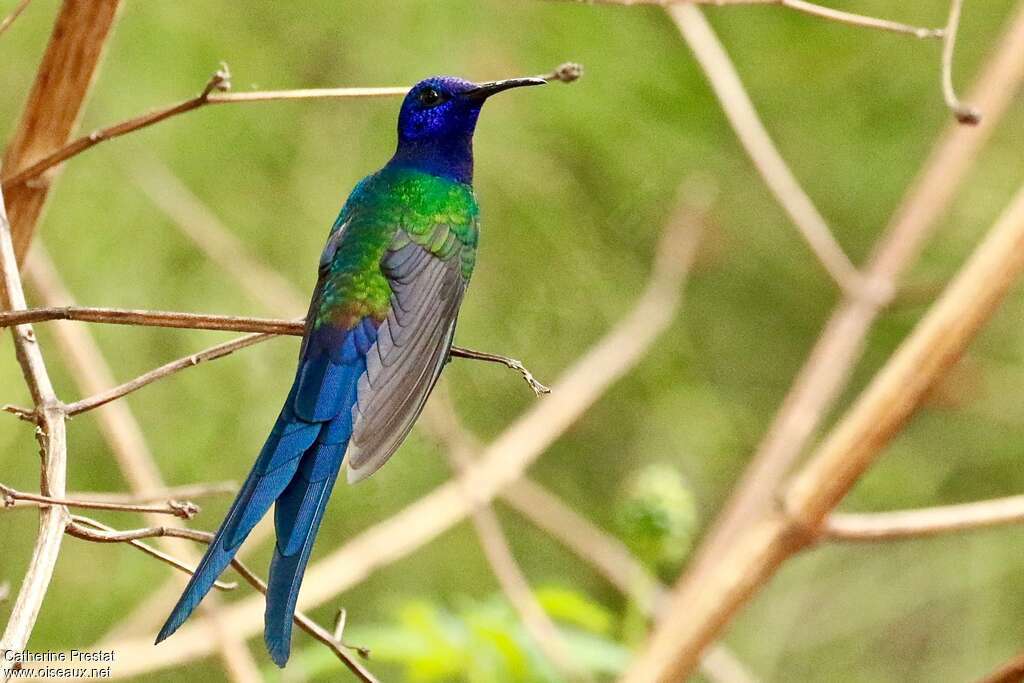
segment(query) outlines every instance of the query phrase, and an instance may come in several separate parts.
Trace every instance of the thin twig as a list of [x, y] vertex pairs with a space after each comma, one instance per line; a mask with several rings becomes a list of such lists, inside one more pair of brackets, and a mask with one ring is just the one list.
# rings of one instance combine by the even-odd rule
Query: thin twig
[[912, 510], [878, 513], [833, 513], [826, 518], [821, 530], [822, 539], [827, 541], [854, 542], [889, 541], [932, 536], [1024, 522], [1024, 495], [969, 503]]
[[871, 291], [834, 236], [826, 221], [799, 183], [774, 144], [758, 115], [729, 56], [699, 9], [691, 4], [672, 5], [667, 10], [701, 66], [733, 129], [761, 177], [826, 271], [846, 295], [851, 297], [884, 298], [887, 293]]
[[656, 5], [665, 7], [688, 4], [704, 4], [718, 6], [757, 5], [778, 5], [792, 10], [839, 23], [855, 26], [914, 36], [921, 39], [931, 39], [943, 37], [943, 29], [920, 27], [894, 21], [837, 10], [802, 0], [575, 0], [581, 2], [622, 5]]
[[944, 33], [941, 63], [941, 72], [942, 90], [946, 105], [953, 113], [958, 122], [969, 125], [978, 125], [981, 120], [981, 112], [959, 100], [955, 92], [952, 73], [954, 52], [963, 0], [951, 0], [947, 25]]
[[13, 507], [17, 501], [32, 503], [37, 507], [54, 505], [87, 509], [106, 510], [158, 514], [167, 514], [183, 519], [191, 519], [200, 512], [199, 506], [189, 501], [169, 500], [163, 505], [142, 505], [103, 501], [93, 501], [70, 498], [60, 498], [30, 493], [22, 492], [0, 483], [0, 504], [4, 507]]
[[[211, 543], [214, 537], [213, 533], [163, 526], [122, 531], [115, 531], [94, 520], [77, 516], [73, 519], [77, 525], [69, 525], [69, 532], [79, 538], [95, 542], [108, 543], [129, 543], [156, 557], [151, 549], [135, 543], [143, 539], [149, 538], [170, 537], [181, 538], [206, 544]], [[344, 650], [342, 645], [334, 639], [330, 633], [296, 609], [293, 618], [295, 624], [328, 647], [350, 671], [365, 683], [377, 683], [377, 679], [364, 667]], [[266, 583], [240, 561], [234, 558], [231, 563], [233, 568], [249, 583], [261, 593], [266, 595]], [[94, 527], [100, 531], [86, 528], [83, 524]]]
[[[473, 508], [488, 503], [504, 489], [519, 479], [531, 464], [625, 374], [635, 367], [675, 319], [682, 300], [681, 290], [695, 255], [709, 197], [685, 197], [654, 252], [654, 264], [646, 289], [626, 315], [614, 325], [603, 338], [568, 368], [554, 385], [550, 398], [537, 403], [493, 441], [465, 475], [442, 485], [389, 518], [353, 538], [307, 569], [299, 604], [304, 608], [322, 603], [368, 577], [375, 570], [404, 557], [467, 517]], [[128, 677], [181, 663], [209, 652], [211, 645], [200, 627], [187, 624], [155, 653], [146, 640], [132, 638], [104, 644], [119, 651], [118, 675]], [[245, 636], [257, 632], [263, 607], [256, 601], [246, 599], [225, 609], [225, 622]]]
[[[112, 528], [96, 520], [80, 515], [72, 515], [71, 520], [66, 529], [66, 533], [78, 539], [103, 543], [126, 542], [147, 554], [189, 575], [194, 574], [194, 569], [182, 561], [169, 554], [148, 545], [133, 537], [132, 532], [117, 532]], [[222, 591], [229, 591], [237, 588], [238, 583], [216, 580], [213, 585], [216, 589]], [[169, 527], [158, 527], [166, 531], [160, 537], [172, 537], [174, 533], [166, 532], [167, 529], [190, 532], [190, 530], [180, 529]]]
[[626, 683], [685, 680], [700, 660], [700, 655], [738, 611], [748, 602], [788, 558], [816, 539], [819, 526], [915, 412], [929, 388], [953, 366], [969, 344], [989, 320], [1009, 290], [1024, 271], [1024, 189], [1023, 185], [947, 289], [847, 412], [785, 492], [782, 511], [771, 515], [742, 534], [717, 564], [698, 596], [692, 596], [682, 582], [674, 593], [663, 619], [657, 626], [644, 652], [638, 657], [624, 679]]
[[[782, 482], [850, 380], [852, 372], [863, 351], [866, 338], [881, 310], [881, 301], [846, 299], [834, 309], [753, 456], [687, 569], [686, 581], [693, 596], [702, 590], [715, 563], [734, 542], [739, 532], [771, 510]], [[979, 156], [980, 151], [1015, 98], [1024, 79], [1024, 2], [1019, 2], [1015, 13], [980, 73], [969, 97], [987, 113], [978, 127], [951, 124], [940, 137], [875, 246], [865, 271], [868, 278], [894, 290], [901, 276], [912, 265]]]
[[[178, 115], [199, 109], [208, 105], [306, 99], [340, 99], [401, 96], [408, 92], [409, 86], [383, 87], [352, 87], [243, 92], [227, 92], [230, 87], [230, 74], [225, 64], [215, 72], [200, 94], [194, 97], [95, 131], [66, 144], [28, 166], [20, 169], [3, 179], [3, 188], [8, 189], [25, 183], [64, 161], [81, 153], [98, 144], [145, 128]], [[550, 74], [550, 79], [571, 82], [573, 70], [569, 65], [562, 65]]]
[[27, 7], [30, 4], [31, 0], [21, 0], [15, 8], [15, 9], [0, 22], [0, 35], [2, 35], [21, 14]]
[[[126, 385], [104, 392], [102, 397], [91, 397], [67, 405], [69, 416], [108, 402], [144, 385], [202, 361], [225, 356], [232, 352], [276, 335], [302, 336], [304, 329], [304, 321], [176, 312], [67, 306], [0, 312], [0, 328], [29, 323], [58, 320], [185, 329], [249, 332], [259, 333], [222, 344], [173, 362], [127, 383], [132, 387], [125, 391]], [[501, 364], [518, 372], [537, 395], [548, 393], [550, 389], [537, 380], [521, 361], [509, 357], [452, 346], [450, 356]], [[18, 414], [24, 413], [24, 409], [8, 405], [4, 410]]]

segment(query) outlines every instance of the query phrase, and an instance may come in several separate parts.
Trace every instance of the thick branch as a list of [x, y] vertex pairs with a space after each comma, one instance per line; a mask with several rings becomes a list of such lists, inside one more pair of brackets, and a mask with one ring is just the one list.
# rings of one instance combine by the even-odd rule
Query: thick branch
[[[846, 299], [834, 310], [766, 433], [718, 518], [695, 554], [685, 578], [690, 591], [695, 593], [703, 590], [708, 571], [734, 541], [741, 530], [770, 511], [783, 480], [844, 389], [863, 350], [866, 338], [881, 309], [881, 301]], [[981, 150], [1019, 90], [1024, 74], [1024, 3], [1018, 3], [1018, 9], [979, 76], [970, 96], [987, 114], [979, 127], [950, 125], [939, 140], [878, 241], [866, 269], [867, 279], [883, 283], [880, 288], [894, 290], [903, 272], [911, 266], [978, 157]]]
[[878, 513], [833, 513], [826, 518], [821, 530], [822, 540], [845, 542], [864, 542], [898, 540], [946, 534], [1024, 522], [1024, 494], [1006, 498], [913, 510]]
[[696, 665], [702, 652], [733, 617], [773, 575], [785, 560], [813, 540], [824, 520], [916, 410], [929, 388], [953, 365], [988, 320], [1024, 270], [1024, 190], [1023, 186], [948, 288], [868, 386], [789, 487], [784, 497], [784, 513], [774, 514], [741, 536], [708, 577], [699, 596], [692, 596], [681, 584], [644, 652], [624, 679], [628, 683], [684, 680]]
[[[119, 0], [64, 0], [18, 126], [4, 156], [0, 180], [4, 180], [15, 170], [28, 166], [63, 146], [74, 132], [120, 6]], [[20, 262], [26, 253], [48, 194], [51, 178], [40, 183], [12, 187], [4, 186], [13, 234], [15, 252]]]

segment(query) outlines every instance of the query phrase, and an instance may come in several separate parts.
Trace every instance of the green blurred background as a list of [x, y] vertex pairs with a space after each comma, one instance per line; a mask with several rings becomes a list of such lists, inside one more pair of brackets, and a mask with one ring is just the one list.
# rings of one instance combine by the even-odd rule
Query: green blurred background
[[[553, 379], [631, 307], [644, 284], [653, 252], [682, 180], [696, 173], [712, 178], [719, 190], [681, 316], [645, 360], [550, 448], [530, 472], [589, 518], [630, 543], [669, 581], [679, 572], [688, 538], [707, 526], [759, 440], [838, 295], [756, 175], [674, 26], [661, 10], [549, 2], [205, 2], [127, 2], [84, 116], [85, 131], [196, 93], [221, 59], [231, 66], [235, 90], [407, 84], [437, 72], [487, 79], [542, 72], [569, 58], [584, 63], [587, 75], [577, 84], [516, 93], [489, 104], [478, 129], [476, 185], [484, 217], [482, 255], [460, 321], [458, 343], [524, 358], [541, 379]], [[75, 296], [82, 304], [270, 315], [206, 259], [144, 195], [133, 178], [139, 162], [161, 159], [251, 248], [305, 292], [327, 230], [352, 185], [392, 153], [397, 99], [249, 104], [207, 108], [98, 147], [66, 164], [39, 232]], [[724, 641], [764, 681], [958, 681], [979, 675], [1019, 649], [1024, 636], [1024, 540], [1018, 528], [886, 545], [815, 549], [791, 561], [730, 628]], [[777, 144], [855, 261], [862, 261], [939, 133], [950, 120], [938, 88], [939, 43], [830, 23], [769, 6], [707, 9]], [[378, 647], [371, 667], [385, 680], [550, 680], [505, 605], [469, 525], [465, 523], [312, 613], [326, 624], [339, 603], [349, 608], [349, 640]], [[884, 510], [1007, 495], [1024, 490], [1024, 293], [1017, 289], [947, 383], [843, 504], [848, 510]], [[243, 478], [290, 383], [297, 341], [282, 338], [158, 383], [128, 398], [170, 484]], [[848, 403], [905, 335], [1024, 178], [1024, 100], [1017, 98], [922, 258], [904, 280], [909, 291], [879, 321], [844, 403]], [[32, 642], [33, 649], [87, 647], [172, 573], [170, 569], [126, 547], [102, 547], [68, 539]], [[590, 569], [514, 514], [498, 508], [518, 560], [561, 617], [590, 634], [607, 678], [638, 643], [630, 605]], [[450, 472], [437, 443], [416, 431], [396, 459], [364, 485], [338, 489], [312, 561], [442, 483]], [[448, 384], [464, 421], [483, 439], [495, 435], [535, 400], [507, 370], [462, 361], [448, 366]], [[36, 0], [0, 42], [0, 136], [12, 133], [59, 3]], [[121, 380], [230, 336], [218, 333], [94, 326], [93, 330]], [[69, 489], [127, 489], [92, 416], [71, 422]], [[957, 49], [956, 80], [964, 91], [1015, 3], [991, 0], [967, 5]], [[30, 428], [0, 416], [0, 481], [25, 490], [37, 487], [38, 463]], [[15, 511], [0, 519], [0, 579], [17, 583], [28, 561], [37, 520], [32, 511]], [[928, 0], [908, 6], [865, 0], [837, 3], [840, 8], [932, 26], [944, 24], [947, 2]], [[305, 634], [297, 634], [294, 680], [340, 676]], [[7, 334], [0, 339], [0, 404], [27, 402]], [[221, 680], [220, 662], [211, 657], [186, 669], [149, 675], [146, 681]], [[78, 396], [44, 324], [39, 330], [61, 397]], [[680, 489], [636, 502], [648, 465]], [[229, 500], [209, 500], [195, 526], [213, 529]], [[665, 526], [675, 551], [636, 538]], [[104, 516], [122, 528], [139, 524], [131, 515]], [[252, 562], [262, 570], [271, 548], [267, 541]], [[269, 663], [256, 637], [250, 648], [263, 666]], [[505, 631], [513, 645], [479, 634]]]

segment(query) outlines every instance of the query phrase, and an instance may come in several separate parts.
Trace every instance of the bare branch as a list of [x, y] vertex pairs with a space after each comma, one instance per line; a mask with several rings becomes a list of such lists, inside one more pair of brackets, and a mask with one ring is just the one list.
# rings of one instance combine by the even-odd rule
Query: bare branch
[[[835, 308], [747, 467], [688, 568], [686, 582], [692, 595], [702, 591], [708, 572], [745, 527], [771, 511], [781, 483], [846, 386], [863, 349], [868, 334], [881, 309], [881, 301], [846, 299]], [[911, 266], [979, 156], [979, 152], [1010, 105], [1024, 80], [1024, 2], [1020, 4], [979, 76], [969, 97], [987, 113], [984, 121], [977, 128], [951, 124], [938, 141], [876, 245], [866, 269], [868, 280], [885, 283], [880, 287], [894, 290], [901, 275]]]
[[[76, 516], [75, 520], [76, 524], [70, 525], [68, 533], [85, 540], [104, 543], [129, 543], [160, 559], [166, 559], [152, 549], [136, 542], [146, 538], [173, 537], [186, 539], [206, 544], [211, 543], [214, 537], [213, 533], [164, 526], [122, 531], [115, 531], [94, 520]], [[377, 683], [377, 679], [357, 661], [352, 658], [334, 638], [331, 634], [296, 609], [293, 618], [295, 624], [328, 647], [353, 674], [366, 683]], [[251, 585], [264, 595], [266, 594], [266, 584], [251, 570], [236, 558], [231, 563], [233, 568]], [[86, 526], [95, 527], [98, 531], [86, 528]]]
[[[399, 96], [408, 92], [408, 86], [386, 87], [360, 87], [326, 88], [234, 93], [226, 92], [230, 87], [230, 74], [224, 64], [211, 78], [200, 94], [194, 97], [95, 131], [63, 146], [28, 166], [23, 168], [4, 178], [3, 187], [8, 190], [39, 176], [47, 170], [81, 153], [98, 144], [145, 128], [178, 115], [199, 109], [208, 105], [302, 99], [340, 99]], [[571, 81], [573, 71], [569, 64], [561, 66], [550, 75], [550, 80]]]
[[981, 112], [962, 102], [957, 98], [953, 84], [952, 69], [954, 52], [963, 0], [951, 0], [947, 24], [944, 34], [941, 64], [942, 86], [943, 95], [947, 106], [953, 113], [958, 122], [969, 125], [978, 125], [981, 120]]
[[521, 361], [500, 355], [453, 346], [450, 350], [449, 357], [457, 357], [501, 364], [518, 372], [537, 396], [550, 393], [550, 388], [537, 380]]
[[31, 0], [20, 0], [20, 1], [13, 11], [0, 22], [0, 35], [2, 35], [30, 4]]
[[802, 0], [576, 0], [580, 2], [593, 2], [598, 4], [635, 5], [656, 5], [664, 7], [683, 5], [697, 5], [704, 4], [718, 6], [757, 5], [778, 5], [792, 10], [839, 23], [908, 35], [921, 39], [932, 39], [942, 37], [944, 29], [918, 27], [899, 22], [837, 10]]
[[822, 540], [845, 542], [865, 542], [899, 540], [932, 536], [1024, 522], [1024, 495], [962, 504], [903, 511], [876, 513], [833, 513], [826, 518], [821, 530]]
[[679, 4], [668, 7], [668, 12], [700, 64], [733, 129], [761, 177], [780, 205], [790, 218], [820, 263], [847, 296], [855, 297], [882, 298], [887, 293], [871, 291], [834, 237], [827, 223], [786, 164], [760, 119], [731, 60], [700, 10], [689, 4]]
[[[40, 489], [43, 495], [59, 498], [65, 496], [67, 459], [65, 416], [55, 393], [33, 331], [30, 326], [16, 326], [12, 330], [16, 354], [35, 406], [37, 426], [36, 435], [40, 445], [41, 463]], [[39, 530], [29, 565], [0, 643], [0, 651], [21, 651], [25, 649], [50, 583], [59, 552], [68, 516], [67, 510], [59, 506], [40, 508]], [[11, 228], [5, 209], [3, 194], [0, 190], [0, 273], [3, 283], [2, 304], [12, 311], [26, 308]]]
[[1015, 656], [991, 673], [977, 680], [976, 683], [1020, 683], [1024, 678], [1024, 652]]
[[771, 578], [783, 562], [813, 540], [825, 518], [914, 413], [928, 390], [957, 360], [994, 313], [1008, 291], [1024, 271], [1024, 187], [1020, 188], [1011, 202], [949, 286], [817, 450], [813, 458], [794, 479], [784, 496], [784, 511], [771, 515], [742, 534], [709, 575], [699, 595], [692, 598], [682, 582], [648, 644], [623, 681], [627, 683], [685, 679], [696, 665], [702, 652], [746, 602]]
[[88, 307], [62, 306], [63, 307], [40, 308], [0, 313], [0, 328], [31, 323], [56, 320], [66, 320], [123, 325], [244, 332], [257, 332], [298, 336], [302, 336], [304, 324], [302, 320], [286, 320], [193, 313]]
[[[73, 515], [65, 533], [79, 539], [102, 543], [125, 542], [147, 554], [189, 575], [194, 574], [194, 569], [168, 553], [159, 550], [141, 542], [140, 538], [149, 538], [153, 536], [143, 534], [137, 538], [133, 537], [133, 532], [118, 532], [96, 520], [78, 515]], [[222, 591], [228, 591], [236, 589], [238, 584], [234, 582], [226, 582], [217, 580], [213, 584], [216, 589]], [[175, 535], [167, 529], [192, 533], [191, 530], [168, 527], [158, 527], [163, 531], [158, 536], [167, 537]]]
[[70, 498], [59, 498], [23, 492], [17, 490], [0, 483], [0, 502], [5, 507], [14, 507], [17, 501], [34, 504], [38, 507], [58, 505], [59, 506], [101, 510], [110, 510], [157, 514], [167, 514], [183, 519], [191, 519], [200, 512], [200, 508], [195, 504], [189, 501], [168, 500], [164, 505], [142, 505], [111, 502], [82, 500]]

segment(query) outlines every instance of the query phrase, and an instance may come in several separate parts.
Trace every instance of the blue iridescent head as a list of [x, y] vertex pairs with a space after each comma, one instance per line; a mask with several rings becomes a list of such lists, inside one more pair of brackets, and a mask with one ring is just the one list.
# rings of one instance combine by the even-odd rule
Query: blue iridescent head
[[493, 94], [516, 87], [545, 84], [541, 78], [519, 78], [478, 84], [454, 77], [443, 76], [425, 79], [413, 86], [403, 101], [398, 122], [398, 147], [391, 163], [468, 183], [472, 182], [472, 138], [480, 111], [485, 100]]

